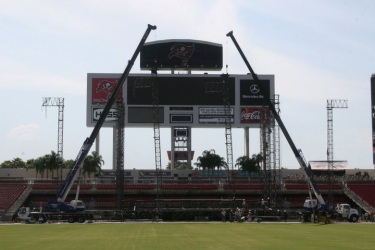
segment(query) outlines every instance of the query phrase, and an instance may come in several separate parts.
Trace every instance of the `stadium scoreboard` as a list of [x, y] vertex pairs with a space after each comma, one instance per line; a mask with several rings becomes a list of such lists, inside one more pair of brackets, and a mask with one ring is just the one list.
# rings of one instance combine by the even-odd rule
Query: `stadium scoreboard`
[[[233, 127], [260, 127], [260, 114], [265, 98], [274, 100], [274, 75], [259, 75], [259, 82], [254, 81], [250, 75], [230, 75], [226, 78], [218, 74], [160, 74], [156, 76], [149, 74], [130, 74], [118, 94], [117, 98], [123, 101], [125, 108], [125, 127], [154, 127], [154, 111], [158, 109], [160, 127], [186, 126], [193, 127], [224, 127], [226, 119], [229, 118]], [[94, 73], [87, 73], [87, 127], [93, 127], [98, 120], [121, 75], [122, 74]], [[105, 119], [104, 127], [115, 127], [118, 115], [115, 103]], [[227, 95], [224, 102], [224, 91]], [[224, 109], [229, 104], [229, 110]]]

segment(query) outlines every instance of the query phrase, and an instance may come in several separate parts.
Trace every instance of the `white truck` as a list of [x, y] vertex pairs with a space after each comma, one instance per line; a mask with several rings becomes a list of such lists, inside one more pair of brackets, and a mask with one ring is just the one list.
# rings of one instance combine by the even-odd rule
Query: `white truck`
[[359, 218], [359, 214], [357, 209], [353, 208], [348, 204], [337, 204], [335, 211], [339, 219], [343, 220], [347, 220], [350, 222], [357, 222]]

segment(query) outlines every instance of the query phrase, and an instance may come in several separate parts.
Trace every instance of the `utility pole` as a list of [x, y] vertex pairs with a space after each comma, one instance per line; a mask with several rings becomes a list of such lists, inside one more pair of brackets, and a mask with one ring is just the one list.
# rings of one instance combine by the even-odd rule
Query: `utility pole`
[[[43, 97], [42, 107], [45, 107], [54, 106], [58, 107], [58, 136], [57, 153], [61, 158], [62, 160], [63, 156], [63, 132], [64, 112], [64, 98], [56, 97]], [[60, 180], [62, 180], [62, 164], [60, 167]]]

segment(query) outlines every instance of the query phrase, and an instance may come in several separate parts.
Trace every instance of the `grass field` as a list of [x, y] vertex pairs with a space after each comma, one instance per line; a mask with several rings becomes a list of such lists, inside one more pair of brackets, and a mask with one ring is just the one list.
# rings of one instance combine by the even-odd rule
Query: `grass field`
[[186, 249], [192, 250], [199, 249], [275, 249], [279, 250], [286, 249], [342, 249], [375, 249], [375, 224], [329, 224], [275, 223], [153, 223], [122, 223], [104, 224], [95, 223], [91, 224], [40, 224], [30, 225], [18, 224], [0, 225], [0, 249], [4, 250], [17, 249], [25, 249], [29, 250], [40, 249], [62, 249], [67, 250], [78, 249], [83, 250], [88, 249], [92, 250], [139, 249], [175, 249], [179, 250]]

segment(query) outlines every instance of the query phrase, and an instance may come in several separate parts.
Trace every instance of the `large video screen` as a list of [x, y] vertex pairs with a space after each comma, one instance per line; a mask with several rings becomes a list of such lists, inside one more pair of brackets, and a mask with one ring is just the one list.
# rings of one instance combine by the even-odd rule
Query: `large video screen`
[[235, 80], [232, 76], [227, 79], [227, 85], [224, 84], [224, 79], [221, 77], [164, 77], [136, 77], [130, 76], [127, 80], [127, 105], [152, 105], [153, 101], [152, 86], [157, 86], [156, 88], [158, 95], [158, 105], [224, 105], [224, 101], [223, 90], [224, 86], [228, 86], [228, 98], [230, 105], [234, 105], [235, 95], [234, 91], [235, 87], [234, 84]]

